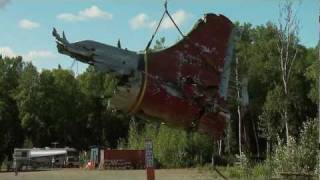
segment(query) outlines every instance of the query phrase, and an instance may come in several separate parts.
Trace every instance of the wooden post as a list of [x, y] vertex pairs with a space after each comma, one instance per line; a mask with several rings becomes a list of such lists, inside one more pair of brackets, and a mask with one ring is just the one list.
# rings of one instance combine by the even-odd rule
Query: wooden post
[[153, 161], [153, 148], [152, 141], [150, 140], [146, 140], [145, 143], [145, 161], [147, 177], [147, 180], [155, 180], [155, 173]]
[[105, 164], [104, 155], [104, 149], [102, 149], [104, 148], [100, 149], [100, 158], [99, 169], [104, 169], [104, 162]]

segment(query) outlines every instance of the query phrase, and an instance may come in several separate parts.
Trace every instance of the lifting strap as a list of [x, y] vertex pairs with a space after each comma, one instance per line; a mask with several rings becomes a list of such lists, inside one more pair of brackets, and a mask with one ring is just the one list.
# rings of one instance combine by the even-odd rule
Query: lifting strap
[[[182, 37], [185, 38], [185, 36], [180, 29], [170, 14], [167, 8], [167, 0], [165, 0], [164, 7], [165, 7], [165, 11], [164, 11], [160, 20], [154, 32], [145, 49], [145, 55], [144, 59], [145, 63], [145, 78], [144, 87], [142, 91], [142, 96], [141, 94], [138, 100], [138, 103], [134, 105], [133, 110], [131, 110], [131, 113], [135, 113], [140, 105], [142, 101], [145, 92], [147, 77], [148, 79], [147, 72], [147, 57], [148, 51], [153, 40], [163, 20], [165, 15], [167, 14], [170, 19]], [[229, 179], [221, 173], [217, 168], [215, 164], [213, 164], [213, 168], [222, 179], [227, 180]], [[214, 162], [214, 159], [213, 160]]]
[[167, 14], [169, 18], [172, 22], [182, 37], [184, 38], [185, 36], [182, 32], [178, 26], [175, 22], [171, 15], [170, 14], [167, 8], [167, 0], [166, 0], [164, 4], [165, 10], [163, 13], [163, 14], [155, 30], [155, 31], [152, 36], [147, 45], [145, 49], [146, 53], [148, 51], [153, 40], [163, 20], [165, 15]]

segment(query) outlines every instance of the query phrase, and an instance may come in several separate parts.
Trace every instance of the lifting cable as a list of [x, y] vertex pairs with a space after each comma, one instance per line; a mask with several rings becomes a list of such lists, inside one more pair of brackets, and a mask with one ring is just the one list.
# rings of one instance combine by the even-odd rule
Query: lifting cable
[[[185, 36], [180, 29], [170, 14], [167, 7], [167, 0], [165, 0], [164, 7], [165, 9], [157, 26], [154, 32], [145, 49], [145, 62], [147, 58], [147, 54], [151, 44], [155, 36], [158, 31], [160, 26], [163, 21], [165, 15], [167, 14], [170, 20], [171, 20], [175, 27], [183, 38], [185, 38]], [[213, 164], [213, 168], [217, 173], [217, 174], [225, 180], [228, 180], [228, 178], [221, 173], [217, 168], [215, 164]], [[138, 104], [137, 108], [139, 106]], [[135, 110], [132, 111], [135, 112]]]
[[167, 7], [167, 0], [165, 0], [164, 7], [165, 9], [159, 22], [154, 32], [145, 49], [145, 51], [148, 51], [153, 40], [155, 36], [158, 31], [160, 26], [163, 21], [165, 15], [167, 14], [169, 18], [172, 22], [182, 37], [184, 38], [185, 36], [182, 32], [178, 26], [175, 22], [171, 15], [170, 14]]

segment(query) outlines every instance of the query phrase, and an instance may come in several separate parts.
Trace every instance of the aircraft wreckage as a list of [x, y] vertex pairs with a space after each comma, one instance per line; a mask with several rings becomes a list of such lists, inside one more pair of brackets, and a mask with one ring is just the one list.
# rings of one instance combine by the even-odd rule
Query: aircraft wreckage
[[73, 43], [69, 43], [65, 35], [61, 37], [54, 28], [53, 35], [56, 39], [59, 53], [67, 55], [79, 61], [92, 65], [99, 70], [112, 73], [119, 79], [119, 83], [111, 100], [111, 104], [117, 109], [141, 117], [152, 119], [158, 119], [166, 123], [197, 131], [208, 134], [218, 139], [223, 133], [226, 122], [230, 116], [227, 107], [227, 96], [230, 71], [230, 65], [232, 60], [234, 27], [232, 22], [227, 18], [222, 15], [206, 14], [203, 18], [199, 20], [191, 31], [181, 40], [171, 47], [157, 51], [145, 51], [145, 53], [139, 53], [89, 40], [82, 41]]

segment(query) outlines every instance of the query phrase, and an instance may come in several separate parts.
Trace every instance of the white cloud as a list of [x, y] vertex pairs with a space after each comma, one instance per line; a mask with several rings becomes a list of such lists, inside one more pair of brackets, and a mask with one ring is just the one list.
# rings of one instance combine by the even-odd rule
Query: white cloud
[[55, 56], [51, 51], [45, 50], [36, 50], [34, 51], [29, 51], [27, 54], [23, 55], [24, 60], [29, 61], [33, 61], [39, 59], [51, 59], [55, 57]]
[[106, 11], [101, 10], [100, 8], [94, 5], [91, 7], [78, 12], [77, 14], [69, 13], [63, 13], [58, 15], [57, 18], [62, 20], [71, 22], [80, 21], [84, 21], [89, 19], [93, 19], [100, 18], [109, 19], [109, 20], [113, 18], [113, 15], [110, 13]]
[[[137, 30], [135, 29], [146, 28], [155, 28], [157, 24], [157, 21], [152, 19], [147, 15], [143, 13], [141, 13], [137, 15], [130, 20], [129, 23], [132, 29]], [[183, 10], [179, 10], [177, 11], [171, 15], [175, 22], [178, 26], [182, 25], [186, 20], [192, 16], [192, 15]], [[160, 28], [163, 29], [167, 29], [174, 28], [174, 25], [171, 20], [168, 16], [166, 16], [161, 24]]]
[[[192, 15], [183, 10], [178, 10], [178, 11], [172, 14], [172, 17], [175, 23], [179, 26], [183, 24], [188, 18], [192, 16]], [[173, 23], [169, 17], [165, 17], [160, 27], [163, 29], [168, 29], [173, 28], [175, 27]]]
[[8, 57], [12, 58], [13, 57], [22, 56], [24, 61], [32, 61], [40, 59], [51, 59], [56, 57], [55, 54], [50, 51], [46, 50], [34, 50], [30, 51], [25, 54], [19, 54], [15, 52], [14, 51], [11, 47], [7, 46], [2, 46], [4, 47], [0, 47], [0, 55], [2, 55], [4, 57]]
[[130, 25], [132, 29], [137, 30], [135, 29], [144, 28], [154, 28], [156, 25], [156, 21], [152, 20], [151, 19], [149, 16], [143, 13], [141, 13], [131, 19], [129, 22]]
[[11, 58], [12, 57], [16, 57], [17, 56], [10, 47], [6, 46], [2, 47], [0, 47], [0, 55], [2, 55], [4, 57], [10, 57]]
[[39, 23], [26, 19], [22, 19], [19, 23], [19, 27], [23, 29], [30, 30], [36, 28], [37, 28], [41, 25]]

